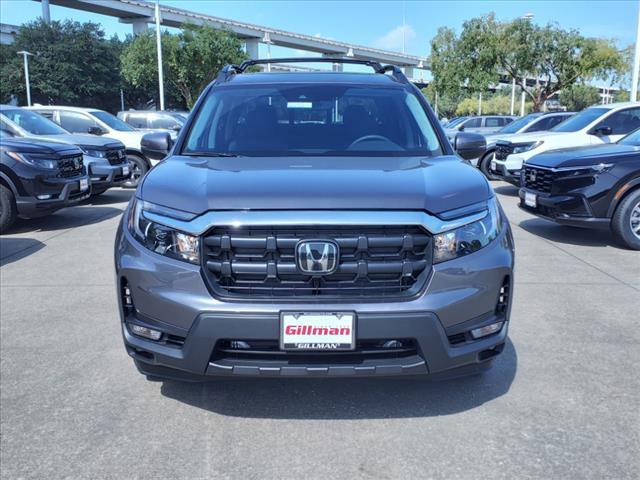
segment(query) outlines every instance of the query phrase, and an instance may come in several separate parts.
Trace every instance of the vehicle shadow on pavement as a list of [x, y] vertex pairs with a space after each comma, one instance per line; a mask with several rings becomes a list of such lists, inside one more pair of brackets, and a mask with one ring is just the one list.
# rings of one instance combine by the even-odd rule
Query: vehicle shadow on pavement
[[448, 415], [472, 409], [501, 396], [508, 392], [517, 370], [517, 355], [513, 344], [509, 339], [502, 354], [497, 358], [493, 368], [483, 374], [446, 380], [429, 380], [418, 377], [404, 378], [283, 379], [279, 378], [268, 379], [216, 380], [208, 383], [192, 384], [170, 381], [162, 381], [161, 392], [164, 396], [219, 414], [236, 417], [282, 419], [363, 419], [424, 417]]
[[45, 247], [45, 244], [33, 238], [12, 238], [0, 237], [0, 267], [19, 260], [28, 256], [36, 252]]
[[506, 185], [502, 184], [504, 185], [496, 186], [494, 187], [494, 191], [499, 194], [512, 197], [518, 197], [519, 188], [515, 186], [509, 185], [511, 184]]
[[554, 223], [543, 219], [534, 218], [521, 221], [518, 226], [530, 233], [550, 241], [560, 243], [580, 246], [601, 247], [611, 246], [623, 249], [615, 240], [609, 231], [590, 229], [560, 225]]
[[80, 206], [74, 206], [60, 210], [49, 216], [25, 220], [18, 220], [14, 226], [8, 230], [3, 232], [3, 234], [18, 234], [39, 231], [51, 231], [64, 230], [86, 225], [94, 224], [122, 214], [124, 210], [119, 208], [94, 206], [89, 208]]
[[128, 203], [131, 198], [135, 193], [135, 189], [111, 189], [106, 192], [102, 194], [97, 196], [93, 196], [86, 200], [82, 202], [82, 205], [105, 205], [119, 203]]

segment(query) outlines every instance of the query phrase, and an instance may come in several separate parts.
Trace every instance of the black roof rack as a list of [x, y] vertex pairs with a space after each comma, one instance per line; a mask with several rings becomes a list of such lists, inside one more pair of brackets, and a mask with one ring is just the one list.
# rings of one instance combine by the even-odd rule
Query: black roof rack
[[224, 82], [229, 80], [232, 76], [242, 73], [248, 68], [255, 65], [260, 65], [278, 63], [321, 63], [344, 64], [355, 64], [369, 66], [377, 73], [384, 74], [390, 71], [395, 79], [403, 83], [409, 83], [409, 81], [400, 68], [394, 65], [382, 65], [376, 61], [362, 60], [351, 58], [309, 57], [294, 57], [292, 58], [284, 58], [264, 59], [246, 60], [239, 65], [227, 65], [221, 70], [217, 78], [217, 82]]

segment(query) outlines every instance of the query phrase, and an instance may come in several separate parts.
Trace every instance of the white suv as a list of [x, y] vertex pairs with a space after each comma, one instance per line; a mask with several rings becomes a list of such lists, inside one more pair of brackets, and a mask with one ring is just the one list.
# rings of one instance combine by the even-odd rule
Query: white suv
[[517, 186], [520, 180], [520, 171], [524, 162], [535, 155], [546, 151], [615, 142], [640, 126], [640, 102], [625, 102], [590, 107], [562, 122], [550, 131], [528, 134], [521, 134], [510, 137], [509, 141], [501, 140], [496, 141], [495, 158], [491, 162], [490, 172], [494, 175]]
[[31, 107], [24, 107], [31, 109], [52, 120], [71, 133], [101, 135], [119, 140], [125, 145], [127, 157], [131, 166], [132, 176], [126, 186], [135, 187], [147, 171], [159, 161], [149, 159], [142, 153], [141, 144], [142, 137], [149, 132], [138, 131], [115, 116], [105, 111], [91, 108], [86, 108], [62, 106], [46, 106], [38, 105]]

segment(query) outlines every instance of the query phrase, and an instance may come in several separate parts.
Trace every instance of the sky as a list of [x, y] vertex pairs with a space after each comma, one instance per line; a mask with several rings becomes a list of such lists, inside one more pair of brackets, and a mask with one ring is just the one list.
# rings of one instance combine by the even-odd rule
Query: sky
[[[251, 23], [373, 47], [401, 51], [404, 37], [406, 53], [424, 56], [429, 55], [429, 43], [441, 25], [459, 30], [465, 20], [493, 11], [500, 20], [508, 20], [531, 13], [536, 24], [556, 22], [564, 28], [577, 28], [583, 35], [614, 39], [619, 47], [625, 47], [635, 42], [639, 0], [579, 1], [407, 1], [259, 1], [161, 0], [161, 4]], [[54, 20], [69, 18], [79, 21], [93, 21], [101, 24], [108, 35], [117, 34], [122, 38], [131, 32], [131, 26], [120, 23], [114, 18], [51, 5], [51, 15]], [[41, 15], [41, 3], [31, 0], [0, 0], [0, 22], [18, 25], [35, 19]], [[278, 55], [278, 49], [273, 49], [272, 56]]]

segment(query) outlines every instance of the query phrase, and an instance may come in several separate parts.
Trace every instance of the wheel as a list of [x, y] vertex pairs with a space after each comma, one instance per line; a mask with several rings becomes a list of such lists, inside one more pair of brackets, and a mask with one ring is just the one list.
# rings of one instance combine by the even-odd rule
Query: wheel
[[500, 178], [494, 175], [490, 171], [490, 162], [494, 159], [495, 155], [495, 151], [490, 151], [481, 158], [479, 162], [479, 167], [482, 172], [488, 179], [492, 181], [499, 180]]
[[611, 224], [614, 235], [617, 240], [629, 248], [636, 250], [640, 250], [640, 189], [636, 189], [626, 196], [617, 207], [612, 218]]
[[13, 225], [17, 216], [17, 209], [13, 192], [8, 188], [3, 185], [0, 185], [0, 233], [3, 233]]
[[123, 188], [136, 188], [140, 181], [143, 176], [145, 175], [149, 168], [147, 163], [145, 159], [135, 154], [127, 154], [127, 159], [128, 159], [131, 171], [131, 176], [129, 180], [122, 184]]

